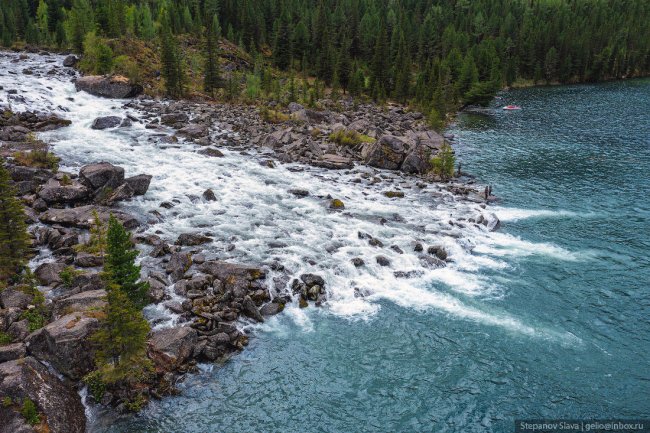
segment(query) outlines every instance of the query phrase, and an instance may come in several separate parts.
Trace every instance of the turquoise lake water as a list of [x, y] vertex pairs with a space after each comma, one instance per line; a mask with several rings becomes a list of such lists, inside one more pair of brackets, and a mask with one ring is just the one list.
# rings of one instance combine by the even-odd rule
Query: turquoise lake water
[[[496, 256], [507, 265], [481, 270], [481, 277], [492, 289], [478, 294], [454, 296], [494, 317], [516, 317], [514, 326], [496, 326], [411, 302], [405, 307], [389, 301], [380, 302], [381, 309], [370, 317], [352, 319], [324, 311], [311, 311], [309, 328], [283, 314], [255, 331], [248, 349], [220, 367], [203, 367], [200, 374], [188, 376], [181, 386], [182, 395], [155, 402], [139, 416], [96, 420], [93, 432], [512, 432], [515, 418], [650, 418], [650, 104], [650, 79], [613, 83], [514, 90], [501, 94], [491, 115], [461, 115], [449, 132], [456, 134], [455, 147], [464, 169], [491, 186], [501, 201], [495, 205], [510, 244], [478, 246], [473, 254]], [[522, 111], [506, 112], [497, 108], [508, 103], [522, 105]], [[431, 289], [442, 292], [452, 290], [437, 282]], [[521, 248], [522, 241], [535, 248]]]

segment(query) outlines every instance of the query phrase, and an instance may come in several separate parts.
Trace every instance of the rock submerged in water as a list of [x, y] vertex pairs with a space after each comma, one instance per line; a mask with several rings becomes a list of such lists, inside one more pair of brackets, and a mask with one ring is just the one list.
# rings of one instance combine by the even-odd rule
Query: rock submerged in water
[[118, 75], [113, 76], [86, 76], [78, 78], [75, 83], [75, 86], [78, 91], [85, 91], [93, 95], [103, 97], [121, 99], [134, 97], [140, 94], [143, 90], [142, 86], [136, 84], [132, 84], [128, 78]]
[[330, 209], [340, 210], [345, 208], [344, 202], [339, 199], [332, 199], [330, 202]]

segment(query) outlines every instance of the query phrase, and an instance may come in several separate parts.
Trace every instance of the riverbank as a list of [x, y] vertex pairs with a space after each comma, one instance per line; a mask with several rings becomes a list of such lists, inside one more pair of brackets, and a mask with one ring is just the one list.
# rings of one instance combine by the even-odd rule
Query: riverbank
[[[177, 375], [192, 371], [197, 362], [221, 361], [247, 345], [246, 327], [283, 310], [340, 301], [339, 285], [345, 280], [317, 269], [337, 255], [337, 248], [324, 247], [322, 259], [285, 260], [280, 252], [292, 249], [293, 237], [290, 233], [271, 240], [251, 233], [251, 240], [219, 236], [230, 225], [216, 213], [203, 224], [170, 235], [170, 225], [184, 225], [178, 214], [203, 217], [201, 208], [222, 207], [239, 181], [235, 178], [195, 195], [188, 190], [160, 201], [173, 180], [156, 171], [156, 157], [145, 151], [142, 159], [124, 160], [129, 168], [101, 161], [107, 151], [115, 158], [137, 150], [121, 138], [142, 138], [154, 144], [160, 163], [166, 163], [170, 154], [177, 168], [186, 169], [182, 159], [188, 159], [188, 169], [202, 173], [205, 165], [239, 156], [248, 176], [259, 169], [270, 175], [299, 176], [303, 181], [291, 181], [279, 199], [277, 190], [267, 196], [271, 202], [289, 200], [335, 219], [333, 227], [361, 216], [368, 191], [386, 205], [401, 207], [398, 203], [424, 195], [454, 207], [454, 203], [483, 204], [479, 189], [466, 184], [432, 184], [421, 169], [430, 151], [438, 148], [445, 140], [419, 123], [420, 115], [395, 107], [388, 112], [373, 106], [352, 107], [343, 113], [310, 110], [294, 105], [286, 122], [267, 121], [252, 107], [214, 105], [210, 103], [100, 100], [82, 93], [70, 94], [74, 70], [62, 67], [63, 56], [3, 54], [7, 75], [1, 78], [8, 102], [16, 112], [45, 111], [47, 115], [17, 114], [4, 110], [2, 151], [25, 204], [38, 254], [32, 262], [39, 288], [47, 298], [44, 328], [29, 330], [29, 321], [19, 320], [34, 302], [13, 289], [3, 290], [3, 327], [15, 342], [2, 348], [8, 367], [23, 365], [22, 359], [46, 362], [61, 376], [45, 377], [66, 388], [70, 407], [81, 407], [74, 391], [80, 378], [92, 368], [93, 355], [87, 339], [99, 323], [96, 311], [104, 304], [99, 258], [74, 248], [86, 241], [94, 210], [103, 221], [112, 212], [131, 230], [142, 253], [143, 276], [150, 284], [152, 305], [147, 310], [155, 331], [151, 334], [149, 355], [156, 364], [159, 381], [145, 393], [149, 398], [172, 392]], [[375, 229], [355, 230], [354, 243], [364, 247], [340, 264], [365, 273], [390, 272], [393, 279], [406, 281], [448, 265], [455, 252], [417, 236], [392, 243], [385, 227], [401, 228], [410, 217], [389, 213], [377, 218]], [[51, 423], [52, 431], [83, 431], [77, 414], [55, 413], [47, 403], [52, 396], [34, 394], [36, 388], [22, 388], [17, 398], [28, 395]], [[322, 194], [319, 186], [300, 188], [306, 176], [345, 180], [345, 188]], [[450, 225], [476, 224], [478, 229], [495, 229], [499, 223], [491, 215], [476, 213], [469, 219], [462, 217]], [[340, 129], [368, 137], [364, 146], [332, 143], [329, 136]], [[91, 148], [83, 154], [84, 164], [73, 156], [92, 140], [120, 139], [122, 148]], [[268, 220], [268, 215], [248, 216], [238, 203], [231, 206], [237, 216], [244, 216], [253, 227]], [[101, 403], [118, 406], [128, 395], [107, 395]], [[264, 249], [250, 257], [248, 242], [265, 241]], [[42, 152], [36, 168], [33, 158], [17, 158], [17, 152], [32, 156], [35, 150]], [[207, 180], [186, 171], [173, 176], [188, 176], [193, 184]], [[11, 406], [4, 412], [17, 424], [21, 416]], [[279, 215], [277, 223], [290, 228], [291, 214]], [[356, 286], [354, 298], [368, 295], [367, 290]], [[13, 378], [21, 384], [28, 372], [21, 370]], [[59, 415], [68, 429], [55, 427]], [[151, 188], [160, 192], [147, 203]], [[22, 78], [32, 84], [22, 89]], [[33, 134], [52, 144], [36, 141]], [[32, 168], [19, 164], [27, 160]], [[246, 202], [245, 195], [234, 199]], [[73, 278], [62, 277], [63, 270]]]

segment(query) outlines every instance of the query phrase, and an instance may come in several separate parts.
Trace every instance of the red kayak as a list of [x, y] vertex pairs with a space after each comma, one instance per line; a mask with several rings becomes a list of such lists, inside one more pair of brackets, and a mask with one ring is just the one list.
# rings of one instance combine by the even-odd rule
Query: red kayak
[[514, 105], [508, 105], [503, 107], [503, 110], [510, 110], [508, 111], [516, 110], [520, 110], [521, 108], [520, 106]]

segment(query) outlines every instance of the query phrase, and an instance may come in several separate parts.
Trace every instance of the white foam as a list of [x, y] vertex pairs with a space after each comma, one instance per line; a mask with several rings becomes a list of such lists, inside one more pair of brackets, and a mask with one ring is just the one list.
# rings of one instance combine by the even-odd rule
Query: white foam
[[[458, 203], [442, 188], [432, 184], [421, 190], [399, 174], [358, 167], [351, 172], [287, 165], [271, 168], [260, 164], [253, 149], [248, 157], [223, 148], [224, 158], [209, 158], [195, 152], [201, 147], [182, 141], [176, 145], [161, 144], [156, 136], [161, 131], [150, 131], [137, 122], [132, 127], [101, 131], [89, 129], [92, 122], [97, 116], [141, 114], [121, 107], [124, 101], [96, 98], [84, 93], [77, 93], [66, 77], [38, 76], [44, 64], [33, 57], [19, 64], [8, 63], [6, 58], [0, 58], [2, 67], [20, 74], [0, 76], [4, 89], [21, 88], [26, 102], [11, 100], [14, 110], [50, 110], [73, 121], [70, 127], [42, 134], [42, 138], [54, 143], [54, 151], [64, 159], [63, 169], [75, 172], [84, 164], [103, 160], [125, 167], [127, 176], [146, 173], [154, 176], [148, 193], [122, 206], [144, 216], [154, 209], [164, 214], [164, 221], [147, 228], [147, 233], [159, 232], [172, 243], [180, 233], [191, 231], [209, 232], [215, 240], [204, 249], [220, 258], [255, 264], [278, 259], [294, 276], [309, 271], [325, 277], [329, 300], [324, 312], [356, 320], [370, 318], [380, 310], [380, 301], [390, 301], [406, 308], [441, 310], [452, 316], [501, 327], [528, 335], [538, 335], [539, 331], [504, 312], [493, 313], [481, 306], [481, 300], [503, 297], [503, 287], [482, 275], [486, 269], [502, 269], [509, 266], [503, 257], [542, 254], [555, 260], [577, 260], [577, 254], [553, 245], [529, 242], [501, 232], [492, 233], [468, 221], [486, 211], [472, 203]], [[454, 261], [442, 269], [425, 268], [413, 249], [415, 242], [444, 246]], [[498, 208], [493, 209], [502, 220], [511, 221], [527, 217], [558, 216], [557, 212]], [[284, 314], [304, 329], [313, 329], [313, 308], [305, 310], [290, 305]], [[327, 195], [343, 199], [346, 206], [345, 212], [331, 212]], [[363, 174], [390, 178], [378, 184], [351, 182]], [[384, 242], [384, 248], [373, 247], [358, 236], [359, 232], [368, 233]], [[407, 196], [402, 199], [388, 199], [382, 192], [402, 188]], [[310, 190], [310, 197], [298, 198], [286, 192], [294, 187]], [[207, 188], [213, 189], [218, 200], [211, 202], [197, 200]], [[419, 271], [418, 277], [396, 278], [393, 271]], [[391, 267], [381, 267], [374, 260], [380, 254], [391, 260]], [[349, 260], [360, 256], [367, 264], [356, 269]], [[27, 65], [37, 71], [37, 75], [23, 76], [20, 71]], [[172, 326], [177, 318], [171, 314], [159, 327]], [[177, 202], [170, 211], [159, 207], [162, 201]], [[459, 299], [472, 298], [480, 306], [468, 306]], [[153, 316], [160, 316], [162, 305], [148, 311]], [[403, 255], [391, 248], [392, 244], [402, 249]], [[214, 125], [213, 134], [223, 133]], [[172, 287], [167, 292], [174, 297]]]

